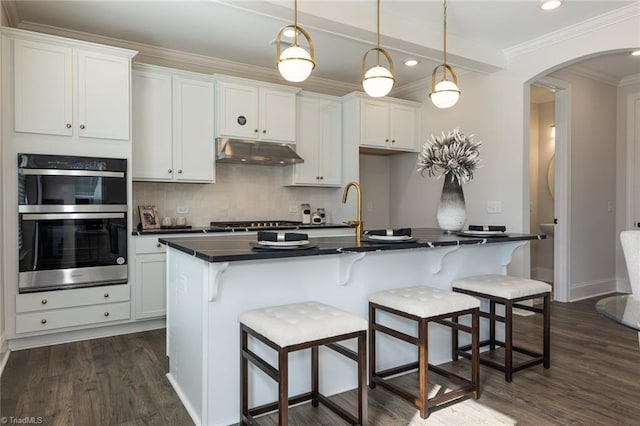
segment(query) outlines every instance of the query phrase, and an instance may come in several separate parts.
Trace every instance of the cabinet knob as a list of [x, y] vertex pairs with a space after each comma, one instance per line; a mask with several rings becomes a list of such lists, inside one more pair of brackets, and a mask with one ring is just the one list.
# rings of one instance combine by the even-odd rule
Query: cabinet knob
[[267, 133], [266, 129], [261, 132], [264, 134], [266, 134]]
[[104, 295], [104, 298], [108, 298], [110, 296], [109, 293], [104, 293], [103, 297]]
[[258, 129], [254, 129], [254, 133], [258, 133]]
[[385, 139], [385, 142], [388, 143], [389, 141], [389, 139]]
[[106, 312], [104, 312], [104, 316], [106, 317], [110, 317], [108, 316], [110, 315], [108, 311]]
[[172, 173], [172, 169], [168, 169], [168, 173]]
[[325, 178], [322, 176], [320, 176], [320, 179], [322, 180]]
[[179, 169], [178, 172], [178, 174], [182, 174], [183, 173], [182, 169]]
[[395, 143], [395, 139], [394, 139], [390, 142]]
[[156, 246], [158, 248], [162, 247], [161, 246], [161, 243], [157, 243]]
[[46, 299], [42, 299], [41, 302], [41, 304], [46, 305], [48, 302], [48, 300]]
[[71, 129], [72, 125], [71, 123], [66, 123], [66, 126], [65, 127], [69, 129], [70, 127]]
[[316, 176], [316, 180], [319, 180], [320, 178], [320, 176]]
[[41, 322], [41, 324], [46, 324], [47, 323], [47, 319], [42, 319]]
[[79, 127], [81, 128], [79, 129], [85, 129], [85, 125], [83, 124], [82, 123]]

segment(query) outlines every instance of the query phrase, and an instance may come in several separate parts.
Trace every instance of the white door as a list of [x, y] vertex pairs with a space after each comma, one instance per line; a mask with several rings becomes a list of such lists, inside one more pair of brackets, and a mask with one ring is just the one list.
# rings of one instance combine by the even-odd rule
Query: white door
[[387, 147], [389, 142], [389, 106], [386, 102], [367, 100], [361, 100], [361, 121], [360, 125], [361, 135], [360, 145], [379, 147]]
[[224, 82], [218, 82], [218, 105], [217, 109], [218, 119], [218, 132], [219, 136], [246, 138], [258, 138], [258, 87], [248, 86]]
[[396, 105], [390, 104], [390, 143], [389, 148], [413, 151], [417, 150], [416, 144], [417, 140], [416, 131], [416, 109], [412, 107], [401, 105]]
[[129, 140], [130, 116], [130, 62], [128, 58], [113, 56], [94, 52], [78, 51], [78, 104], [79, 136], [123, 140]]
[[146, 180], [171, 180], [173, 176], [172, 117], [172, 79], [170, 75], [136, 70], [132, 74], [133, 108], [132, 144], [133, 152], [132, 174], [133, 179]]
[[260, 119], [259, 133], [258, 137], [262, 140], [280, 142], [295, 143], [296, 103], [296, 93], [284, 92], [274, 89], [268, 89], [260, 88], [260, 105], [259, 109]]
[[69, 136], [73, 134], [72, 89], [72, 70], [73, 62], [72, 49], [38, 42], [14, 40], [14, 109], [15, 113], [14, 122], [16, 132], [25, 132]]
[[321, 140], [321, 129], [320, 125], [321, 113], [320, 100], [301, 97], [297, 100], [297, 135], [296, 151], [299, 156], [303, 158], [304, 163], [295, 165], [295, 184], [321, 184], [319, 175], [320, 161], [319, 155]]
[[215, 149], [214, 134], [214, 88], [212, 82], [178, 77], [174, 77], [175, 125], [174, 148], [177, 172], [173, 175], [179, 180], [214, 182]]
[[322, 183], [326, 185], [335, 185], [340, 186], [342, 182], [342, 148], [341, 105], [337, 102], [327, 102], [322, 104], [322, 143], [319, 150], [321, 177]]

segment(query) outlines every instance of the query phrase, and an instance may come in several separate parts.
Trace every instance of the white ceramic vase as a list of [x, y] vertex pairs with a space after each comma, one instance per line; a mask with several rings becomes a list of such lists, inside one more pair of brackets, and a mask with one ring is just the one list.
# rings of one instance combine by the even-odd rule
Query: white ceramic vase
[[440, 201], [437, 212], [437, 220], [441, 229], [450, 233], [462, 230], [466, 221], [466, 210], [463, 190], [457, 179], [452, 179], [448, 175], [444, 177], [443, 188]]

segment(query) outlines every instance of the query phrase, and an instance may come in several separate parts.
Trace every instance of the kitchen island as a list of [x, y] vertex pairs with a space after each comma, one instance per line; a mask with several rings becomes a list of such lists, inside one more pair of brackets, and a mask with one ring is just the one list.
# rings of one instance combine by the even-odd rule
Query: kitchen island
[[[504, 274], [515, 250], [531, 240], [545, 238], [537, 235], [511, 234], [493, 238], [472, 237], [443, 234], [440, 229], [412, 229], [413, 241], [388, 243], [381, 242], [356, 244], [354, 237], [310, 238], [312, 248], [267, 250], [254, 248], [256, 235], [232, 236], [222, 240], [207, 237], [193, 238], [160, 238], [167, 247], [167, 353], [169, 357], [169, 379], [196, 424], [225, 425], [239, 422], [239, 313], [262, 307], [313, 300], [332, 305], [367, 318], [368, 293], [407, 286], [426, 285], [443, 289], [450, 289], [452, 280], [471, 275], [490, 273]], [[321, 372], [320, 385], [322, 393], [329, 395], [356, 388], [356, 370], [352, 362], [329, 351], [320, 349]], [[302, 351], [290, 355], [290, 395], [302, 393], [310, 387], [309, 353]], [[250, 407], [274, 401], [277, 394], [277, 384], [257, 369], [250, 369]], [[380, 338], [378, 350], [382, 368], [417, 359], [415, 348], [401, 346], [396, 342], [391, 350], [386, 339]], [[436, 364], [451, 361], [449, 330], [434, 327], [430, 332], [429, 362]], [[252, 349], [277, 366], [275, 353], [256, 342]], [[397, 329], [413, 334], [413, 327], [388, 316], [387, 321]]]

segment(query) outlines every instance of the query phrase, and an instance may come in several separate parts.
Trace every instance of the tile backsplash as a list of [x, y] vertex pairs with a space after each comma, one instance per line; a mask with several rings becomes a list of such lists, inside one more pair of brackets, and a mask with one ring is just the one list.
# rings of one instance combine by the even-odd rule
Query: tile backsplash
[[[301, 203], [309, 203], [314, 211], [318, 206], [327, 209], [328, 221], [332, 221], [333, 213], [342, 208], [341, 197], [343, 188], [287, 187], [283, 186], [283, 171], [282, 167], [226, 164], [216, 164], [216, 184], [169, 183], [161, 182], [133, 182], [133, 200], [134, 228], [139, 222], [138, 205], [156, 205], [159, 217], [169, 217], [186, 216], [188, 225], [197, 226], [208, 226], [210, 221], [226, 221], [264, 219], [300, 221], [301, 213], [289, 213], [289, 206], [295, 206], [299, 209]], [[177, 213], [178, 207], [185, 207], [189, 212], [182, 215]]]

